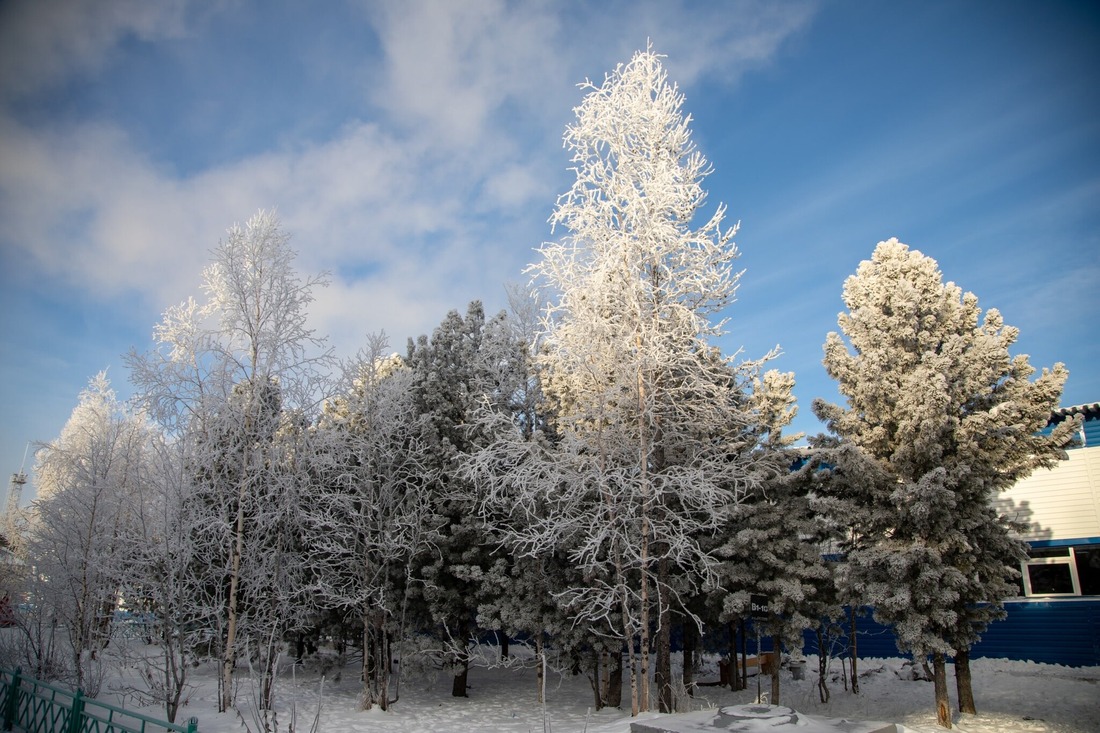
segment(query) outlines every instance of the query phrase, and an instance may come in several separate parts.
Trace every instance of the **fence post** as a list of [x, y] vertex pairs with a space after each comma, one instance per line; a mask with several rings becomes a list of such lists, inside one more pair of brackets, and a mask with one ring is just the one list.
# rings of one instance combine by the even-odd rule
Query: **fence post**
[[70, 720], [69, 721], [69, 729], [66, 733], [80, 733], [82, 727], [84, 716], [84, 700], [82, 691], [78, 688], [73, 696]]
[[4, 702], [3, 721], [3, 730], [8, 731], [12, 730], [16, 717], [18, 709], [18, 698], [21, 681], [21, 667], [18, 667], [12, 675], [7, 697]]
[[199, 722], [197, 717], [193, 716], [187, 722], [187, 733], [198, 733], [198, 726]]

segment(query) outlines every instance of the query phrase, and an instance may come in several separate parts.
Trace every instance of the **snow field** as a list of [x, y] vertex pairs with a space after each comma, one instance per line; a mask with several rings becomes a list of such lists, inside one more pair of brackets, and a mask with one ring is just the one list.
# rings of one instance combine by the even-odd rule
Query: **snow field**
[[[325, 679], [318, 733], [397, 733], [485, 731], [489, 733], [630, 733], [631, 716], [619, 709], [592, 710], [592, 691], [586, 676], [549, 671], [545, 707], [536, 704], [536, 669], [523, 657], [514, 665], [471, 668], [469, 698], [452, 698], [448, 672], [428, 672], [402, 681], [399, 701], [387, 712], [358, 710], [358, 667], [352, 663]], [[1100, 730], [1100, 667], [1079, 668], [995, 659], [977, 659], [971, 661], [978, 716], [954, 714], [954, 730], [964, 733], [1088, 733]], [[844, 690], [837, 663], [832, 664], [829, 704], [819, 702], [817, 687], [817, 658], [808, 657], [805, 679], [797, 682], [785, 668], [781, 674], [781, 703], [809, 716], [890, 722], [903, 726], [907, 733], [930, 733], [943, 730], [936, 725], [932, 682], [913, 679], [913, 665], [902, 659], [860, 659], [860, 695]], [[244, 713], [216, 714], [216, 667], [212, 664], [195, 671], [196, 688], [183, 715], [199, 717], [201, 733], [235, 733], [256, 727], [247, 712], [249, 682], [243, 675], [238, 702]], [[316, 713], [320, 682], [317, 674], [286, 669], [277, 686], [279, 731], [289, 730], [292, 705], [296, 713], [295, 731], [308, 731]], [[700, 687], [691, 701], [692, 711], [751, 702], [756, 699], [756, 679], [750, 677], [748, 690], [736, 692], [714, 686]], [[703, 682], [718, 681], [717, 657], [707, 657], [697, 679]], [[769, 678], [760, 680], [765, 696], [770, 688]], [[629, 705], [629, 689], [624, 689], [624, 704]], [[953, 679], [948, 684], [955, 705]]]

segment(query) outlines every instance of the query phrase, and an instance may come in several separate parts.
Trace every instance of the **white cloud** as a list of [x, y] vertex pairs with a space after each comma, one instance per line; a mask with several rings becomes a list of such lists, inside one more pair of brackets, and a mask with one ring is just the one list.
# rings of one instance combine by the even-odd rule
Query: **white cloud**
[[[373, 4], [370, 11], [386, 57], [371, 98], [384, 115], [373, 121], [349, 119], [332, 138], [304, 146], [291, 144], [182, 177], [150, 160], [119, 125], [110, 121], [58, 123], [47, 129], [31, 128], [0, 112], [0, 214], [5, 222], [0, 245], [29, 251], [45, 272], [68, 286], [104, 294], [139, 293], [152, 315], [197, 290], [201, 268], [226, 228], [261, 208], [277, 208], [307, 271], [345, 271], [317, 301], [318, 329], [350, 340], [384, 327], [395, 339], [430, 330], [450, 308], [462, 308], [471, 297], [498, 298], [504, 282], [518, 280], [535, 247], [549, 234], [545, 219], [566, 176], [560, 129], [581, 97], [575, 87], [586, 65], [608, 70], [645, 42], [651, 23], [672, 40], [661, 49], [696, 76], [708, 69], [725, 73], [748, 57], [767, 55], [802, 15], [739, 4], [730, 17], [703, 6], [690, 12], [653, 4], [646, 12], [625, 13], [625, 32], [601, 14], [602, 27], [560, 14], [558, 6], [489, 2]], [[100, 67], [120, 38], [131, 33], [150, 40], [184, 33], [183, 2], [150, 11], [144, 2], [119, 2], [89, 10], [81, 3], [21, 4], [7, 14], [32, 35], [21, 47], [0, 52], [21, 59], [64, 47], [15, 81], [4, 79], [9, 89], [23, 89]], [[752, 51], [729, 51], [728, 33]], [[629, 50], [609, 58], [616, 45]]]
[[397, 120], [445, 144], [458, 147], [482, 145], [499, 125], [496, 114], [507, 100], [519, 101], [522, 105], [537, 104], [542, 90], [561, 87], [561, 64], [556, 62], [550, 40], [556, 36], [559, 18], [537, 3], [518, 6], [495, 0], [455, 3], [438, 0], [431, 2], [381, 4], [373, 15], [385, 56], [383, 79], [372, 92], [373, 101]]
[[[640, 46], [646, 38], [651, 38], [656, 51], [666, 55], [670, 78], [682, 86], [688, 86], [705, 77], [732, 85], [746, 72], [772, 61], [782, 42], [809, 25], [818, 3], [811, 1], [773, 3], [756, 0], [740, 0], [726, 3], [661, 3], [639, 5], [637, 12], [623, 14], [628, 28], [623, 35]], [[625, 60], [631, 51], [624, 48], [618, 53]]]

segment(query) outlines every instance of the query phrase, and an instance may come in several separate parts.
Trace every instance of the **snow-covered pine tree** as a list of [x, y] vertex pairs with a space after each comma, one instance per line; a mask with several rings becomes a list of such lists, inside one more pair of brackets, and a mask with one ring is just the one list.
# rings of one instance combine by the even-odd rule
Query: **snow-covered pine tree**
[[[998, 523], [988, 509], [996, 494], [1039, 467], [1054, 465], [1076, 426], [1063, 424], [1048, 436], [1039, 434], [1058, 402], [1067, 371], [1058, 363], [1036, 378], [1026, 355], [1009, 355], [1019, 330], [1005, 325], [999, 312], [989, 308], [981, 322], [977, 296], [945, 283], [935, 261], [893, 239], [881, 243], [844, 284], [843, 298], [848, 311], [839, 315], [839, 327], [848, 341], [831, 332], [826, 340], [824, 364], [848, 403], [842, 406], [816, 400], [813, 411], [843, 443], [852, 444], [878, 464], [879, 476], [849, 483], [854, 510], [850, 518], [857, 541], [848, 554], [848, 580], [874, 608], [875, 619], [893, 626], [900, 650], [934, 658], [938, 723], [951, 727], [944, 660], [956, 644], [977, 637], [959, 632], [960, 623], [976, 629], [974, 617], [959, 614], [958, 608], [985, 602], [998, 609], [1007, 588], [1001, 575], [987, 571], [991, 564], [1013, 565], [1023, 546], [1010, 538], [1008, 525]], [[977, 556], [985, 571], [974, 569]]]
[[[758, 447], [749, 426], [755, 418], [743, 398], [760, 369], [760, 361], [733, 365], [709, 344], [723, 329], [713, 318], [733, 301], [739, 274], [732, 268], [737, 252], [721, 206], [697, 228], [692, 223], [706, 200], [701, 184], [710, 167], [693, 144], [681, 94], [668, 80], [658, 55], [647, 49], [600, 83], [584, 83], [587, 93], [564, 137], [575, 163], [576, 183], [561, 199], [551, 221], [569, 231], [561, 242], [545, 244], [532, 272], [556, 299], [545, 312], [546, 345], [537, 358], [560, 440], [528, 440], [519, 429], [495, 434], [495, 441], [484, 453], [483, 487], [513, 515], [508, 529], [515, 552], [536, 557], [563, 547], [587, 581], [562, 596], [579, 622], [602, 626], [615, 620], [630, 656], [632, 712], [649, 709], [650, 627], [669, 612], [670, 569], [681, 566], [697, 578], [711, 575], [716, 559], [700, 545], [703, 537], [717, 530], [740, 497], [780, 470], [781, 460]], [[668, 655], [660, 655], [660, 708], [672, 709]], [[671, 623], [660, 623], [663, 645]]]
[[[866, 611], [862, 604], [863, 595], [850, 581], [847, 565], [839, 557], [862, 546], [862, 538], [856, 528], [860, 523], [853, 518], [869, 510], [869, 506], [854, 499], [868, 486], [888, 482], [879, 464], [853, 444], [842, 442], [837, 437], [819, 434], [810, 438], [810, 449], [803, 452], [803, 460], [796, 480], [806, 483], [811, 507], [823, 531], [822, 551], [831, 557], [827, 563], [832, 577], [830, 585], [822, 589], [819, 622], [819, 650], [827, 644], [831, 647], [828, 652], [819, 653], [819, 694], [824, 703], [830, 695], [825, 677], [828, 659], [834, 644], [845, 650], [852, 694], [859, 694], [857, 617]], [[890, 509], [886, 507], [879, 510], [889, 514]], [[848, 624], [840, 623], [846, 615]], [[842, 634], [847, 637], [846, 643], [841, 641]]]
[[[331, 360], [330, 351], [305, 321], [314, 288], [328, 284], [324, 275], [301, 279], [294, 267], [295, 254], [274, 213], [260, 211], [243, 226], [235, 225], [213, 252], [213, 262], [202, 273], [207, 300], [202, 306], [191, 299], [169, 310], [154, 331], [155, 348], [147, 354], [131, 352], [128, 362], [140, 397], [170, 434], [189, 433], [212, 451], [193, 471], [205, 494], [191, 497], [208, 511], [195, 516], [195, 529], [216, 548], [208, 568], [223, 560], [225, 584], [215, 580], [206, 585], [219, 603], [218, 637], [221, 643], [220, 712], [233, 705], [233, 675], [242, 644], [271, 650], [276, 626], [298, 620], [281, 600], [278, 607], [244, 606], [244, 585], [254, 585], [257, 593], [272, 581], [269, 564], [276, 556], [283, 560], [278, 577], [283, 579], [293, 557], [283, 552], [291, 513], [301, 497], [299, 482], [308, 476], [290, 461], [303, 424], [319, 403], [320, 369]], [[262, 705], [270, 705], [274, 670], [265, 668]], [[249, 629], [241, 623], [244, 610], [251, 611]], [[243, 632], [263, 635], [243, 639]], [[277, 596], [284, 601], [291, 597], [281, 592]]]
[[[768, 596], [773, 615], [767, 622], [756, 622], [781, 645], [800, 650], [802, 631], [816, 624], [818, 610], [814, 602], [818, 587], [831, 582], [820, 553], [821, 526], [811, 509], [805, 486], [790, 470], [799, 457], [791, 447], [800, 435], [788, 436], [782, 433], [796, 413], [793, 374], [769, 371], [756, 380], [744, 398], [755, 414], [752, 430], [760, 447], [777, 457], [785, 456], [784, 469], [766, 478], [761, 489], [745, 497], [731, 513], [727, 524], [717, 538], [716, 554], [723, 559], [719, 575], [720, 588], [724, 595], [721, 616], [726, 621], [749, 616], [749, 595], [756, 593]], [[772, 703], [779, 704], [778, 664], [772, 674]]]
[[491, 538], [478, 509], [478, 494], [463, 472], [464, 457], [481, 447], [483, 436], [474, 415], [483, 408], [511, 413], [513, 398], [523, 377], [519, 367], [523, 353], [503, 313], [486, 322], [481, 302], [472, 301], [464, 317], [452, 310], [434, 331], [430, 340], [425, 335], [409, 343], [407, 362], [413, 373], [412, 390], [416, 412], [423, 417], [425, 487], [440, 525], [435, 554], [422, 557], [415, 567], [420, 583], [413, 589], [421, 602], [415, 606], [422, 628], [433, 630], [446, 649], [448, 662], [455, 671], [451, 695], [466, 697], [470, 657], [469, 643], [476, 630], [478, 606], [482, 599], [480, 578], [494, 562]]

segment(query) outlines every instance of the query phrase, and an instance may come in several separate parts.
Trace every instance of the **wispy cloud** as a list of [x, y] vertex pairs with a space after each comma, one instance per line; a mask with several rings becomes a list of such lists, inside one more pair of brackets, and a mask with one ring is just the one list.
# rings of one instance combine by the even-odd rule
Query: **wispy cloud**
[[742, 2], [719, 9], [706, 4], [624, 4], [622, 14], [551, 3], [466, 2], [372, 3], [350, 17], [379, 39], [379, 49], [347, 60], [347, 78], [371, 80], [363, 96], [374, 117], [343, 119], [328, 138], [307, 142], [283, 141], [260, 152], [181, 175], [148, 154], [121, 120], [61, 120], [45, 127], [26, 125], [10, 105], [18, 95], [105, 71], [123, 39], [133, 37], [151, 43], [188, 34], [188, 4], [131, 2], [85, 3], [59, 1], [9, 4], [0, 23], [0, 102], [0, 216], [5, 222], [0, 245], [29, 254], [44, 274], [67, 286], [105, 295], [136, 293], [152, 315], [196, 290], [200, 269], [226, 228], [261, 208], [277, 207], [307, 270], [333, 270], [337, 282], [318, 298], [314, 320], [318, 330], [350, 343], [367, 331], [385, 328], [396, 341], [422, 331], [470, 298], [500, 296], [502, 283], [513, 281], [548, 231], [545, 222], [558, 190], [568, 182], [560, 134], [580, 96], [574, 85], [588, 75], [608, 71], [651, 38], [686, 84], [707, 73], [734, 79], [747, 68], [766, 61], [789, 35], [808, 22], [813, 5]]

